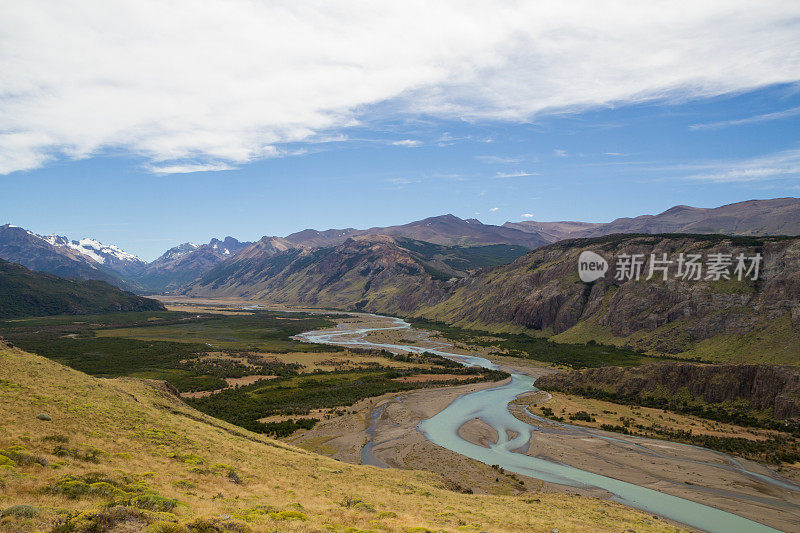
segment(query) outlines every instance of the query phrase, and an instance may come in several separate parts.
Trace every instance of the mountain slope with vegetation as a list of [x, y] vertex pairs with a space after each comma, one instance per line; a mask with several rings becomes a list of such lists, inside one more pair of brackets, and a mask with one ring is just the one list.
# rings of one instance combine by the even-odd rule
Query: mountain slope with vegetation
[[[594, 341], [628, 347], [650, 353], [713, 361], [760, 362], [799, 365], [800, 347], [800, 238], [761, 238], [700, 235], [616, 235], [601, 238], [564, 241], [536, 250], [510, 264], [486, 270], [453, 284], [440, 302], [430, 306], [421, 305], [413, 315], [467, 328], [523, 332], [546, 336], [560, 342], [581, 342]], [[652, 280], [646, 280], [651, 252], [660, 258], [663, 252], [676, 259], [680, 253], [707, 255], [717, 253], [751, 256], [759, 252], [763, 257], [759, 280], [684, 280], [675, 278], [677, 264], [672, 264], [665, 282], [659, 272]], [[582, 251], [594, 251], [602, 255], [612, 267], [623, 254], [643, 254], [646, 259], [641, 280], [615, 280], [613, 267], [600, 279], [590, 284], [580, 282], [576, 262]]]
[[190, 285], [184, 292], [195, 296], [218, 295], [266, 298], [277, 303], [382, 311], [410, 310], [420, 302], [435, 301], [442, 297], [449, 280], [467, 276], [471, 272], [480, 268], [510, 261], [528, 252], [523, 246], [493, 245], [469, 247], [452, 247], [408, 239], [375, 235], [356, 237], [332, 248], [275, 250], [271, 245], [261, 252], [255, 244], [209, 271], [198, 281]]
[[38, 356], [0, 345], [0, 412], [5, 430], [0, 434], [0, 529], [20, 532], [54, 530], [65, 532], [94, 531], [200, 532], [217, 531], [332, 531], [379, 530], [396, 532], [468, 529], [504, 532], [548, 530], [571, 531], [619, 531], [627, 528], [643, 532], [676, 531], [675, 526], [612, 502], [570, 495], [541, 493], [531, 497], [468, 495], [450, 491], [438, 476], [424, 472], [395, 470], [390, 477], [373, 467], [346, 464], [290, 446], [207, 416], [184, 404], [160, 383], [129, 379], [102, 379], [91, 377]]
[[0, 318], [6, 318], [68, 314], [83, 314], [128, 311], [164, 310], [164, 306], [156, 300], [145, 298], [123, 290], [102, 281], [87, 280], [78, 281], [61, 278], [53, 275], [31, 271], [23, 266], [8, 262], [0, 259]]
[[[421, 318], [470, 329], [544, 336], [560, 342], [583, 343], [590, 341], [626, 347], [652, 354], [709, 361], [758, 362], [799, 365], [800, 335], [796, 334], [800, 320], [800, 238], [769, 238], [666, 234], [662, 235], [620, 235], [564, 241], [534, 250], [510, 263], [468, 273], [454, 268], [458, 252], [437, 260], [429, 245], [385, 236], [356, 237], [335, 248], [289, 251], [267, 257], [225, 261], [184, 291], [192, 296], [238, 296], [275, 303], [378, 312]], [[684, 280], [675, 278], [679, 254], [699, 254], [705, 259], [715, 253], [763, 257], [759, 279]], [[612, 267], [626, 254], [643, 254], [641, 280], [615, 280], [613, 267], [600, 279], [590, 284], [580, 282], [576, 264], [581, 251], [594, 251], [604, 256]], [[674, 259], [665, 282], [659, 273], [647, 282], [650, 254], [665, 254]]]

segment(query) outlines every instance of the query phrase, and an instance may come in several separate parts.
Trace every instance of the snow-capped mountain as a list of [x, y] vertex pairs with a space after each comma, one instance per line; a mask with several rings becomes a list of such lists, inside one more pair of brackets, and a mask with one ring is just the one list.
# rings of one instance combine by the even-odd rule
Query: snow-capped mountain
[[199, 245], [189, 242], [181, 244], [170, 249], [157, 259], [148, 265], [144, 271], [136, 280], [145, 289], [152, 292], [162, 292], [174, 290], [186, 283], [193, 280], [226, 259], [234, 256], [252, 243], [246, 242], [241, 242], [231, 237], [227, 237], [223, 240], [214, 238], [207, 244]]
[[42, 236], [20, 227], [7, 224], [0, 227], [0, 258], [22, 265], [32, 270], [45, 272], [72, 279], [96, 279], [106, 281], [119, 286], [128, 286], [121, 278], [142, 270], [146, 263], [114, 246], [106, 246], [92, 240], [73, 241], [59, 235]]
[[70, 240], [66, 237], [53, 234], [39, 237], [56, 247], [65, 247], [71, 249], [125, 277], [135, 276], [142, 272], [146, 266], [145, 262], [136, 256], [123, 250], [115, 245], [107, 245], [93, 239], [85, 238], [78, 240]]

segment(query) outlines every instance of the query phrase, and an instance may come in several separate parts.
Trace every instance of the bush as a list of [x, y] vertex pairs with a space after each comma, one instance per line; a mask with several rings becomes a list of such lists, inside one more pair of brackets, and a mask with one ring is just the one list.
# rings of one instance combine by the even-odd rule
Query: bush
[[97, 464], [100, 462], [99, 457], [102, 455], [107, 455], [107, 453], [91, 446], [89, 446], [82, 448], [71, 448], [63, 445], [59, 445], [54, 448], [53, 454], [60, 457], [69, 457], [83, 461]]
[[0, 449], [0, 456], [3, 456], [17, 464], [22, 465], [26, 465], [39, 464], [46, 467], [48, 464], [47, 460], [39, 456], [31, 454], [23, 446], [15, 445], [5, 449]]
[[277, 512], [269, 513], [270, 518], [274, 520], [297, 520], [304, 521], [309, 518], [304, 514], [299, 511], [286, 510]]
[[39, 509], [36, 507], [28, 505], [15, 505], [5, 509], [0, 516], [6, 517], [7, 516], [11, 516], [23, 518], [33, 518], [39, 515]]
[[128, 530], [140, 530], [152, 521], [152, 517], [144, 511], [117, 506], [104, 509], [92, 510], [64, 518], [52, 528], [53, 533], [98, 533], [110, 530], [121, 524], [129, 524]]
[[193, 521], [186, 524], [186, 528], [193, 533], [214, 533], [230, 531], [241, 533], [246, 533], [250, 531], [250, 527], [243, 523], [235, 520], [212, 518], [198, 518]]
[[178, 500], [164, 497], [152, 491], [149, 491], [118, 502], [119, 504], [157, 512], [171, 512], [178, 504]]

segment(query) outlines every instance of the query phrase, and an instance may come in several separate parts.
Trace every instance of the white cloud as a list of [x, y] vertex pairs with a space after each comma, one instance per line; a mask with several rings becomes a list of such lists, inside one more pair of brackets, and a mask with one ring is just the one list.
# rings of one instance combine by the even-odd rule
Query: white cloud
[[405, 140], [395, 141], [390, 144], [397, 146], [414, 147], [416, 147], [422, 145], [422, 141], [416, 140], [407, 139]]
[[536, 172], [522, 171], [516, 171], [514, 172], [497, 172], [492, 178], [498, 179], [501, 178], [509, 178], [530, 176], [540, 175]]
[[484, 163], [491, 164], [508, 164], [519, 163], [523, 161], [524, 159], [520, 157], [507, 157], [487, 155], [479, 155], [474, 158]]
[[696, 130], [719, 129], [727, 127], [750, 124], [758, 123], [782, 119], [800, 115], [800, 107], [795, 107], [781, 111], [757, 115], [740, 119], [721, 121], [708, 123], [696, 124], [689, 126], [689, 130]]
[[568, 152], [566, 150], [560, 149], [555, 149], [554, 151], [554, 155], [557, 157], [566, 157], [568, 156]]
[[685, 177], [690, 180], [718, 183], [749, 182], [782, 179], [800, 179], [800, 149], [784, 151], [764, 156], [749, 159], [728, 161], [721, 161], [687, 167], [682, 167], [686, 170], [692, 170], [696, 172]]
[[499, 211], [500, 208], [498, 207], [493, 207], [488, 210], [491, 212], [495, 212]]
[[521, 215], [522, 218], [533, 218], [534, 216], [534, 215], [530, 213], [526, 213]]
[[754, 4], [743, 0], [721, 0], [689, 3], [620, 1], [466, 3], [453, 0], [373, 3], [368, 1], [312, 2], [229, 0], [159, 2], [155, 0], [68, 0], [5, 2], [0, 27], [0, 173], [35, 168], [59, 157], [83, 158], [107, 149], [137, 154], [157, 165], [222, 162], [234, 165], [290, 153], [280, 149], [283, 143], [309, 141], [360, 123], [377, 104], [394, 115], [423, 114], [446, 119], [523, 121], [542, 113], [579, 111], [587, 108], [657, 100], [681, 101], [800, 80], [800, 3], [790, 0]]
[[419, 183], [423, 180], [420, 178], [413, 178], [400, 177], [396, 178], [390, 178], [385, 181], [395, 185], [406, 185], [414, 183]]
[[222, 163], [223, 164], [184, 164], [164, 165], [160, 166], [156, 165], [148, 165], [146, 168], [150, 171], [156, 174], [176, 174], [213, 171], [232, 170], [236, 169], [237, 167]]

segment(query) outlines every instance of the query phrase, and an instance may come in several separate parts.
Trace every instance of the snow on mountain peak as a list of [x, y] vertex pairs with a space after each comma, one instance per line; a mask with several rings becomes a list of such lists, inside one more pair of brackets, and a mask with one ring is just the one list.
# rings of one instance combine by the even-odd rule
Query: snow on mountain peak
[[96, 240], [88, 238], [83, 238], [78, 241], [70, 240], [66, 237], [54, 234], [43, 236], [28, 232], [30, 234], [43, 240], [56, 247], [67, 247], [89, 258], [98, 263], [104, 264], [108, 261], [130, 262], [143, 263], [143, 261], [136, 256], [125, 251], [115, 245], [105, 245]]

